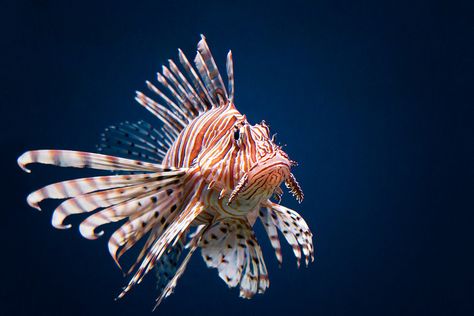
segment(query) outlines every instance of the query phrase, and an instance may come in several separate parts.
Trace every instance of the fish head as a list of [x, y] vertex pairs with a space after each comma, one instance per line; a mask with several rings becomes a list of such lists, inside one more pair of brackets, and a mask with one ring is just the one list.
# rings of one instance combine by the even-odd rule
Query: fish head
[[[235, 200], [253, 201], [260, 203], [267, 200], [274, 194], [279, 201], [282, 192], [279, 186], [284, 182], [299, 202], [303, 200], [303, 193], [290, 169], [297, 164], [291, 160], [288, 155], [281, 146], [275, 143], [275, 137], [270, 135], [270, 131], [268, 126], [263, 120], [260, 124], [251, 125], [246, 121], [235, 127], [234, 138], [237, 148], [248, 147], [248, 155], [242, 155], [242, 159], [248, 159], [247, 164], [248, 168], [244, 168], [239, 176], [239, 180], [237, 184], [230, 195], [228, 203], [232, 203]], [[235, 137], [238, 129], [239, 137]]]
[[227, 205], [232, 203], [249, 205], [263, 202], [275, 195], [278, 201], [282, 193], [280, 186], [283, 182], [300, 203], [303, 198], [303, 193], [295, 178], [291, 172], [291, 168], [297, 164], [292, 161], [282, 147], [275, 143], [275, 137], [270, 135], [270, 128], [264, 121], [253, 125], [248, 122], [245, 116], [236, 111], [234, 107], [230, 107], [231, 112], [221, 114], [227, 117], [228, 121], [225, 132], [220, 134], [212, 143], [217, 147], [213, 149], [217, 156], [211, 157], [205, 157], [206, 163], [202, 164], [210, 168], [209, 181], [216, 189], [227, 194], [221, 194], [221, 198], [227, 198]]

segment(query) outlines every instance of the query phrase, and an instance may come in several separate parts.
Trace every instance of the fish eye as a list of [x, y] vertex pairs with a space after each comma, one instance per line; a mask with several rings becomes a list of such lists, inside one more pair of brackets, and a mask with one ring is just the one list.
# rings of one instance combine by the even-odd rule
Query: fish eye
[[238, 141], [240, 137], [240, 131], [237, 127], [234, 131], [234, 132], [233, 136], [235, 141]]

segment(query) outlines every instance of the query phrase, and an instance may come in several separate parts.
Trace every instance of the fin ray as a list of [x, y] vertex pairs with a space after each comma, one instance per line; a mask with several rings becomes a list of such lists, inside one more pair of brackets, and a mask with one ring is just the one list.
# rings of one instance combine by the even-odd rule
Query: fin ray
[[263, 254], [250, 225], [246, 218], [223, 218], [214, 223], [204, 234], [200, 243], [202, 256], [208, 267], [217, 268], [219, 276], [230, 287], [234, 287], [240, 284], [240, 296], [244, 298], [250, 298], [257, 293], [263, 293], [269, 285], [268, 274], [263, 258]]
[[[314, 251], [312, 239], [312, 234], [307, 224], [301, 216], [293, 210], [272, 202], [267, 201], [262, 209], [259, 213], [259, 216], [264, 226], [274, 227], [269, 235], [270, 240], [273, 241], [278, 238], [274, 233], [274, 229], [278, 228], [292, 248], [296, 258], [298, 267], [300, 266], [301, 253], [301, 249], [305, 257], [305, 264], [308, 265], [310, 260], [314, 262]], [[280, 252], [279, 243], [272, 243], [275, 249], [277, 257], [278, 258]]]
[[135, 274], [123, 291], [119, 294], [119, 298], [123, 297], [133, 286], [140, 283], [145, 275], [153, 268], [156, 262], [160, 259], [164, 252], [168, 249], [170, 245], [174, 245], [180, 238], [193, 221], [204, 209], [202, 204], [199, 200], [204, 186], [201, 182], [198, 186], [193, 196], [186, 205], [187, 205], [180, 213], [175, 220], [171, 222], [169, 226], [153, 244], [143, 260]]
[[89, 168], [100, 170], [108, 170], [112, 171], [116, 170], [125, 171], [162, 171], [165, 169], [160, 165], [141, 161], [94, 153], [68, 150], [35, 150], [31, 151], [28, 151], [21, 155], [17, 161], [20, 167], [27, 172], [31, 171], [25, 167], [29, 164], [36, 163], [54, 165], [62, 167]]

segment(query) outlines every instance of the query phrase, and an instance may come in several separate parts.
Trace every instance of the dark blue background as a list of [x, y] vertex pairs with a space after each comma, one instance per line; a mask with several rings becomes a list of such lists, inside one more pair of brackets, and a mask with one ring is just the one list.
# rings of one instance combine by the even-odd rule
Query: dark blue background
[[473, 242], [473, 64], [473, 7], [462, 2], [408, 1], [336, 1], [241, 3], [153, 1], [73, 3], [45, 1], [18, 1], [2, 4], [1, 113], [2, 181], [2, 244], [0, 306], [1, 315], [148, 315], [157, 295], [151, 275], [122, 301], [113, 301], [125, 281], [107, 253], [106, 238], [93, 242], [81, 238], [76, 228], [60, 232], [49, 225], [54, 203], [46, 203], [42, 213], [29, 208], [24, 201], [28, 192], [55, 181], [91, 173], [86, 171], [34, 166], [32, 175], [23, 174], [14, 161], [25, 150], [43, 148], [93, 150], [103, 127], [125, 120], [145, 119], [153, 123], [158, 122], [133, 101], [134, 90], [145, 90], [144, 79], [155, 80], [155, 72], [169, 58], [175, 58], [179, 46], [192, 59], [200, 33], [204, 33], [222, 70], [228, 48], [234, 51], [237, 107], [254, 123], [266, 119], [292, 158], [301, 164], [294, 171], [305, 192], [306, 200], [298, 206], [287, 193], [283, 203], [301, 212], [315, 233], [316, 261], [310, 267], [297, 270], [291, 251], [286, 246], [283, 269], [279, 269], [266, 237], [258, 230], [272, 284], [266, 294], [249, 301], [239, 299], [237, 290], [229, 290], [213, 270], [206, 269], [199, 255], [194, 257], [173, 296], [163, 302], [156, 315], [423, 315], [465, 315], [474, 313]]

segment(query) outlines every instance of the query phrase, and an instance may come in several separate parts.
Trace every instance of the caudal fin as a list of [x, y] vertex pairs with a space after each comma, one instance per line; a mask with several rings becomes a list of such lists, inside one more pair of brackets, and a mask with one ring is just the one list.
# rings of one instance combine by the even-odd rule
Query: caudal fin
[[[188, 244], [183, 248], [189, 249], [186, 256], [178, 267], [175, 262], [170, 262], [169, 264], [165, 264], [161, 271], [166, 271], [166, 268], [168, 268], [168, 272], [160, 273], [159, 276], [164, 278], [158, 284], [164, 286], [159, 288], [161, 292], [156, 301], [154, 309], [156, 309], [162, 301], [165, 298], [172, 294], [177, 284], [178, 279], [182, 276], [192, 255], [197, 248], [202, 235], [203, 230], [205, 227], [205, 225], [200, 225], [193, 234], [189, 236], [190, 240]], [[168, 254], [161, 259], [160, 263], [165, 261], [165, 260], [169, 261], [169, 254], [173, 254], [175, 251], [176, 245], [175, 248]], [[170, 273], [167, 275], [164, 273]]]

